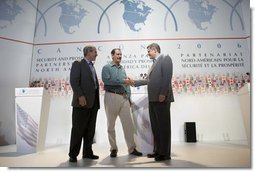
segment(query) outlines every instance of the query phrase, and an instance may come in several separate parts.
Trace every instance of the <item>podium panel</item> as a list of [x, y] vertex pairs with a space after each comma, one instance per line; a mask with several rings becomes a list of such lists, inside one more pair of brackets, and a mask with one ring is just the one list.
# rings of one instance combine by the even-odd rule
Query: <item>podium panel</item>
[[41, 87], [35, 88], [15, 88], [15, 106], [16, 128], [16, 138], [17, 152], [22, 153], [34, 153], [44, 149], [47, 129], [49, 109], [50, 103], [50, 96], [45, 89]]
[[148, 105], [148, 99], [147, 95], [135, 95], [135, 94], [131, 96], [133, 102], [131, 107], [133, 118], [135, 130], [135, 138], [137, 149], [143, 153], [149, 153], [153, 152], [153, 144], [154, 146], [153, 136], [151, 128]]

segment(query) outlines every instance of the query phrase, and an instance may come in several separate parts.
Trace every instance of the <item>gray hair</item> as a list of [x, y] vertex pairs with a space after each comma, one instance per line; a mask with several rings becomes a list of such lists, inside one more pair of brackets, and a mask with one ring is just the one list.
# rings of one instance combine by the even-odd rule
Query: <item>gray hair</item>
[[87, 45], [89, 46], [85, 46], [83, 49], [83, 53], [85, 57], [89, 52], [93, 52], [94, 50], [95, 48], [96, 50], [96, 47], [91, 45]]
[[147, 48], [148, 49], [150, 49], [155, 48], [159, 54], [161, 51], [160, 46], [156, 43], [152, 43], [148, 45]]

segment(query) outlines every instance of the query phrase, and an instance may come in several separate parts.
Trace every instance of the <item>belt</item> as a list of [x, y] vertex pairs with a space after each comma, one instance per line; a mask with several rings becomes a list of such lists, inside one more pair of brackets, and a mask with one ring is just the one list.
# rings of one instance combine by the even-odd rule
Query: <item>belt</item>
[[108, 92], [120, 95], [122, 95], [122, 96], [127, 94], [125, 93], [121, 93], [109, 90], [106, 91]]

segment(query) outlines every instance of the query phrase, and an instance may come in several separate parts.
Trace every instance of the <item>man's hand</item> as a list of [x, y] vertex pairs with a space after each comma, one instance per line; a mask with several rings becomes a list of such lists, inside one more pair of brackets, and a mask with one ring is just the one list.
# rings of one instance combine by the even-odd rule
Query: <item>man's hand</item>
[[159, 95], [159, 102], [164, 102], [166, 98], [166, 96], [164, 95]]
[[134, 80], [132, 80], [132, 79], [128, 77], [128, 78], [124, 80], [124, 84], [132, 86], [134, 85]]
[[87, 105], [87, 102], [85, 96], [80, 96], [79, 99], [79, 105], [82, 106], [82, 107]]

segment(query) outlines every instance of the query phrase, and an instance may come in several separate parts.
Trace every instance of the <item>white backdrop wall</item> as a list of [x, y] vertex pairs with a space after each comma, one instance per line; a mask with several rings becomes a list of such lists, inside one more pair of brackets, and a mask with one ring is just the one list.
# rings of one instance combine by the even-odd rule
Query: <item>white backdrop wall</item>
[[[34, 30], [36, 18], [36, 10], [33, 8], [31, 8], [31, 4], [27, 1], [18, 2], [16, 1], [1, 1], [0, 6], [1, 7], [0, 14], [0, 51], [1, 49], [0, 58], [1, 61], [0, 66], [0, 123], [0, 145], [11, 144], [15, 144], [15, 108], [14, 104], [15, 94], [14, 89], [17, 87], [24, 87], [29, 86], [30, 73], [32, 56], [34, 35]], [[37, 0], [32, 1], [36, 6]]]
[[[174, 100], [177, 100], [173, 103], [171, 108], [172, 140], [177, 142], [184, 141], [184, 122], [196, 122], [197, 138], [199, 142], [206, 142], [210, 141], [217, 142], [246, 141], [246, 136], [241, 113], [238, 96], [237, 95], [223, 96], [205, 95], [190, 96], [176, 95]], [[71, 123], [71, 108], [70, 106], [71, 98], [67, 97], [56, 97], [52, 98], [47, 135], [47, 142], [49, 145], [69, 143]], [[106, 116], [104, 110], [104, 104], [102, 103], [98, 114], [96, 136], [96, 141], [99, 143], [104, 143], [108, 144]], [[119, 143], [124, 143], [123, 133], [121, 127], [119, 119], [116, 125], [117, 138]], [[103, 102], [103, 96], [101, 94], [100, 100]]]
[[0, 41], [1, 57], [0, 71], [1, 75], [0, 76], [0, 97], [1, 101], [0, 106], [0, 139], [1, 145], [7, 144], [11, 144], [15, 143], [15, 115], [14, 109], [15, 111], [14, 101], [15, 95], [14, 89], [17, 87], [24, 87], [28, 86], [29, 80], [31, 61], [32, 56], [31, 52], [33, 47], [30, 45], [26, 45], [17, 43], [13, 43], [8, 41]]
[[[73, 61], [82, 58], [82, 48], [88, 44], [94, 44], [98, 49], [98, 55], [95, 65], [99, 79], [101, 76], [101, 68], [111, 60], [110, 52], [113, 48], [120, 47], [123, 53], [122, 63], [126, 70], [128, 75], [134, 78], [142, 78], [152, 64], [146, 55], [146, 46], [152, 42], [158, 42], [162, 49], [162, 53], [168, 54], [172, 57], [174, 65], [174, 72], [173, 83], [176, 101], [172, 105], [171, 109], [172, 115], [172, 137], [174, 141], [184, 141], [184, 121], [194, 121], [197, 125], [197, 137], [199, 141], [221, 141], [246, 140], [238, 99], [237, 92], [248, 80], [246, 72], [250, 72], [250, 17], [249, 0], [221, 1], [208, 0], [188, 1], [181, 0], [173, 1], [158, 1], [154, 0], [146, 1], [125, 0], [121, 1], [100, 1], [74, 0], [48, 1], [43, 0], [35, 1], [23, 0], [13, 2], [22, 7], [24, 12], [17, 15], [9, 26], [2, 25], [2, 18], [0, 18], [1, 34], [1, 43], [7, 42], [5, 61], [9, 61], [9, 57], [14, 53], [13, 44], [29, 52], [31, 56], [21, 56], [27, 62], [18, 73], [27, 73], [22, 78], [21, 84], [7, 83], [13, 87], [28, 86], [29, 72], [31, 68], [30, 86], [43, 86], [52, 94], [46, 144], [69, 144], [71, 121], [71, 97], [72, 91], [69, 84], [69, 78], [70, 68]], [[106, 121], [103, 102], [104, 89], [101, 89], [101, 108], [98, 115], [96, 141], [102, 143], [108, 142], [106, 130]], [[146, 87], [132, 88], [134, 102], [146, 95]], [[12, 104], [1, 109], [1, 116], [7, 121], [11, 121], [2, 111], [14, 118], [14, 108]], [[30, 29], [8, 29], [18, 27], [27, 13], [33, 11], [34, 16], [26, 19], [30, 23], [24, 27]], [[124, 142], [121, 127], [118, 121], [117, 130], [120, 142]], [[1, 129], [2, 135], [14, 135], [13, 125], [9, 125], [11, 133]], [[13, 95], [9, 100], [14, 104]], [[25, 34], [31, 39], [23, 39]], [[19, 43], [14, 40], [25, 41]], [[3, 77], [10, 78], [8, 74]], [[28, 68], [31, 61], [32, 67]], [[15, 72], [20, 68], [14, 68]], [[133, 14], [128, 12], [133, 10]], [[1, 83], [5, 80], [1, 78]]]

